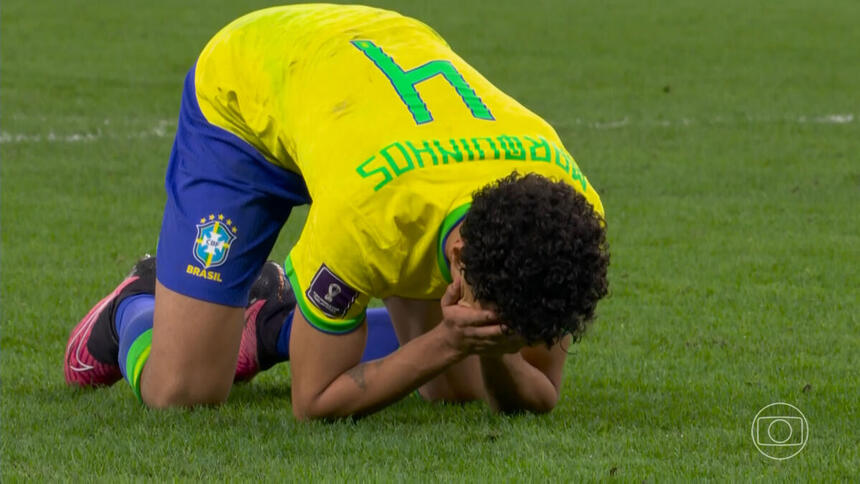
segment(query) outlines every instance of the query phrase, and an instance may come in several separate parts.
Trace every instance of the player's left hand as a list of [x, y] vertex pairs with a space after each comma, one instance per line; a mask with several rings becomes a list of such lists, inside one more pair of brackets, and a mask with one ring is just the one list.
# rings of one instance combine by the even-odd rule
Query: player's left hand
[[447, 339], [452, 347], [463, 354], [486, 356], [498, 356], [519, 351], [526, 343], [524, 339], [508, 330], [499, 320], [495, 311], [483, 308], [474, 301], [464, 305], [461, 301], [460, 280], [455, 280], [448, 288], [441, 301], [443, 317], [441, 326], [447, 331], [448, 335]]

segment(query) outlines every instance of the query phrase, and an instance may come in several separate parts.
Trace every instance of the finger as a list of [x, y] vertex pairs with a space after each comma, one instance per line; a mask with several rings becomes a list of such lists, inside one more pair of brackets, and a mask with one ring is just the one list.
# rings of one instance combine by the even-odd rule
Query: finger
[[448, 306], [452, 306], [456, 305], [460, 298], [460, 280], [458, 279], [448, 285], [444, 294], [441, 299], [441, 305], [443, 308]]
[[506, 334], [506, 337], [513, 343], [511, 344], [516, 344], [522, 346], [527, 346], [527, 341], [519, 334], [510, 329], [507, 325], [503, 325], [503, 328]]
[[466, 326], [474, 326], [478, 327], [482, 326], [499, 324], [499, 319], [497, 314], [490, 310], [478, 309], [455, 304], [447, 307], [443, 307], [443, 313], [448, 319], [456, 321], [459, 325]]
[[478, 310], [474, 312], [473, 318], [470, 324], [471, 326], [480, 327], [499, 325], [499, 319], [498, 315], [494, 312], [490, 310]]
[[[493, 328], [482, 333], [473, 333], [471, 339], [477, 343], [484, 350], [500, 353], [511, 353], [521, 350], [525, 345], [525, 341], [523, 338], [509, 334], [502, 325], [499, 331]], [[475, 330], [479, 329], [483, 330], [490, 327], [483, 327], [479, 328], [475, 328]]]
[[491, 325], [475, 326], [467, 330], [466, 335], [470, 338], [478, 340], [485, 340], [489, 342], [494, 342], [504, 337], [504, 329], [502, 325], [498, 324], [489, 324]]

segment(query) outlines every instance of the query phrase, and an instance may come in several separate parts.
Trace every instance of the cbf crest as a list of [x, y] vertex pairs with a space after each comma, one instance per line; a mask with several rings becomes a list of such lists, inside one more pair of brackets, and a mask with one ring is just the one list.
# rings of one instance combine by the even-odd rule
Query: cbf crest
[[231, 247], [237, 237], [238, 229], [229, 218], [225, 218], [223, 214], [216, 215], [211, 214], [206, 218], [201, 218], [200, 223], [196, 225], [197, 235], [193, 251], [195, 259], [201, 263], [204, 269], [220, 266], [226, 262]]

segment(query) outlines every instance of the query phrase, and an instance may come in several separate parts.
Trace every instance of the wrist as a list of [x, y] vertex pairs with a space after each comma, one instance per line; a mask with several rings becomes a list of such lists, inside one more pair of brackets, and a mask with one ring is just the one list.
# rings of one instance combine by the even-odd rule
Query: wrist
[[425, 335], [435, 340], [433, 346], [443, 359], [449, 360], [451, 364], [458, 362], [468, 356], [468, 352], [458, 343], [458, 339], [451, 329], [443, 323], [438, 325]]

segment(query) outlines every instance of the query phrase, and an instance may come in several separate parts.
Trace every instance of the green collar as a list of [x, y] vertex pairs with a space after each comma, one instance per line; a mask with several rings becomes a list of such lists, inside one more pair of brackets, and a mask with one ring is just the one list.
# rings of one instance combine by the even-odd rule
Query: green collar
[[471, 206], [471, 202], [467, 202], [453, 209], [442, 221], [437, 239], [437, 263], [444, 280], [449, 283], [453, 282], [449, 266], [449, 262], [444, 252], [445, 244], [450, 233], [455, 226], [462, 221]]

